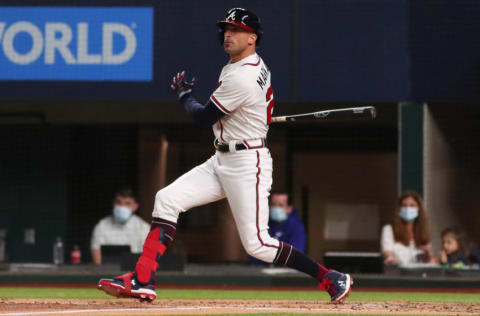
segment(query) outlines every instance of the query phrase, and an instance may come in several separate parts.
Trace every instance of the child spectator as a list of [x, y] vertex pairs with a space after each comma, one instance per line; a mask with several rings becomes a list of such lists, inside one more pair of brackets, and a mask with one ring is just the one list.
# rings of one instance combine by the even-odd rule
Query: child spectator
[[442, 249], [439, 260], [445, 267], [461, 268], [467, 265], [480, 262], [480, 258], [479, 249], [472, 246], [469, 246], [467, 238], [465, 233], [456, 227], [450, 227], [443, 230], [441, 234], [442, 242]]

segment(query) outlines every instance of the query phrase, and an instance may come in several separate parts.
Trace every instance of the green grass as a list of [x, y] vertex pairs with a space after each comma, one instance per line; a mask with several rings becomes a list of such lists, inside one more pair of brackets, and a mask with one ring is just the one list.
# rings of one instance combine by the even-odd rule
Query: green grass
[[[157, 290], [157, 299], [242, 299], [265, 300], [328, 300], [328, 295], [320, 291], [288, 291], [250, 290], [207, 290], [175, 289], [161, 290]], [[480, 295], [477, 293], [429, 293], [407, 292], [370, 292], [352, 291], [349, 297], [348, 301], [381, 301], [404, 300], [415, 302], [427, 301], [430, 302], [456, 302], [480, 304]], [[51, 298], [84, 299], [113, 298], [96, 289], [44, 288], [6, 288], [0, 287], [0, 298]]]

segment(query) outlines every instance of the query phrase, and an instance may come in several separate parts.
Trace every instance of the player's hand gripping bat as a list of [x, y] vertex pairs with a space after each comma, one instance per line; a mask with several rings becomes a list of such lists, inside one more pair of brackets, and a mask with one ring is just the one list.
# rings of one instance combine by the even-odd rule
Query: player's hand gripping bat
[[375, 107], [371, 106], [366, 106], [362, 107], [356, 107], [336, 109], [327, 110], [308, 113], [291, 115], [283, 116], [272, 117], [271, 121], [272, 123], [285, 122], [291, 122], [299, 120], [310, 119], [319, 119], [323, 120], [338, 119], [346, 120], [361, 119], [374, 119], [376, 116], [376, 111]]

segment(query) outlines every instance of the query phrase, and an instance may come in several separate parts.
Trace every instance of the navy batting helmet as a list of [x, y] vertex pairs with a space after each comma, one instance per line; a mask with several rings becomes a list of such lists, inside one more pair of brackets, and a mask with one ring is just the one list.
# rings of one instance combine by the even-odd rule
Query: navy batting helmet
[[259, 46], [261, 38], [263, 33], [260, 20], [254, 12], [247, 9], [241, 8], [231, 8], [227, 13], [224, 20], [217, 21], [217, 25], [220, 29], [218, 35], [220, 43], [223, 45], [224, 39], [225, 26], [229, 24], [235, 25], [244, 29], [252, 32], [257, 35], [256, 46]]

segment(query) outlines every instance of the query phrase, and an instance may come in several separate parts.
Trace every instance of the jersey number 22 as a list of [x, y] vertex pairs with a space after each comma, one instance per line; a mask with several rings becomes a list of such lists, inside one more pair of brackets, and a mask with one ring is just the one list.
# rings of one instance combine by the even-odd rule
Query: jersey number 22
[[273, 88], [270, 86], [267, 91], [266, 96], [266, 101], [268, 102], [267, 111], [267, 124], [268, 126], [271, 122], [271, 120], [273, 113], [274, 105], [273, 92]]

